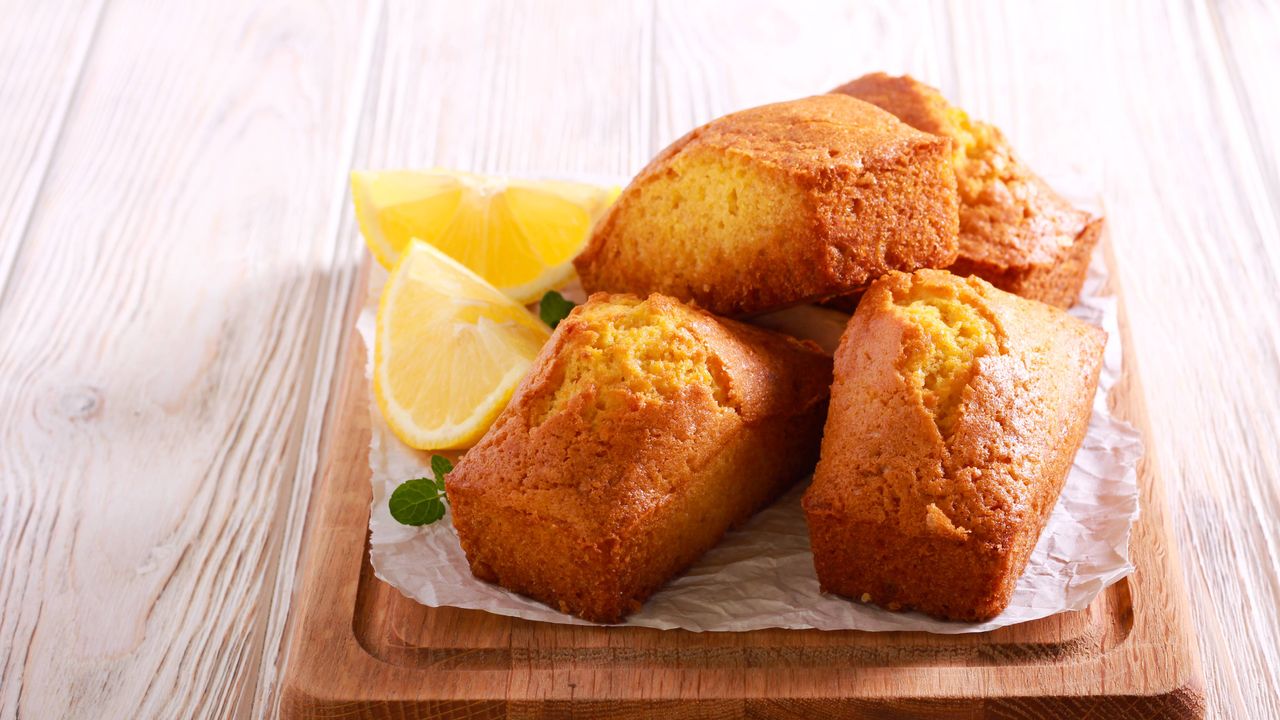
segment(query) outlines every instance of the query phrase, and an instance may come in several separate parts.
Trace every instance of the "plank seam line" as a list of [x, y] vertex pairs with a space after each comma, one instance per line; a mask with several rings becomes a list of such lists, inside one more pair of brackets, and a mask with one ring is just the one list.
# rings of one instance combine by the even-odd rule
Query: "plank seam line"
[[959, 63], [955, 39], [956, 25], [952, 3], [944, 3], [944, 11], [942, 18], [945, 25], [947, 48], [947, 56], [949, 60], [949, 71], [951, 87], [950, 91], [957, 97], [962, 97], [960, 82], [960, 75], [958, 71]]
[[[1205, 49], [1216, 53], [1226, 77], [1226, 87], [1247, 144], [1248, 153], [1239, 160], [1252, 175], [1261, 190], [1261, 208], [1255, 208], [1246, 192], [1243, 197], [1244, 202], [1254, 214], [1261, 210], [1269, 217], [1253, 216], [1251, 224], [1258, 234], [1261, 247], [1266, 247], [1266, 225], [1271, 225], [1273, 229], [1280, 229], [1280, 205], [1273, 190], [1270, 174], [1261, 159], [1265, 155], [1251, 101], [1234, 53], [1229, 51], [1229, 44], [1220, 11], [1215, 3], [1202, 3], [1202, 7], [1208, 15], [1209, 34], [1214, 47]], [[1264, 541], [1262, 550], [1273, 569], [1280, 567], [1279, 540], [1269, 532], [1268, 523], [1258, 524]], [[1252, 484], [1246, 484], [1250, 497], [1260, 509], [1269, 504], [1259, 496]], [[1251, 182], [1237, 174], [1237, 182]], [[1214, 79], [1210, 77], [1206, 81], [1211, 87]]]
[[12, 280], [24, 248], [27, 235], [41, 197], [44, 193], [47, 181], [54, 158], [61, 143], [74, 100], [79, 94], [88, 60], [95, 46], [100, 30], [107, 0], [99, 0], [92, 10], [93, 16], [88, 35], [76, 52], [73, 78], [58, 100], [53, 122], [41, 139], [42, 150], [34, 163], [39, 167], [39, 177], [32, 191], [26, 208], [19, 213], [15, 234], [17, 239], [8, 267], [0, 268], [0, 308], [4, 307], [12, 284]]
[[656, 116], [659, 111], [655, 98], [657, 97], [657, 35], [659, 31], [659, 0], [653, 0], [650, 4], [649, 33], [649, 43], [647, 59], [642, 53], [642, 61], [647, 60], [649, 75], [647, 97], [642, 98], [642, 103], [648, 105], [640, 115], [648, 126], [645, 130], [647, 144], [639, 158], [628, 158], [629, 165], [625, 172], [633, 172], [633, 168], [642, 167], [647, 159], [658, 152], [658, 143], [657, 130], [661, 120]]
[[[270, 591], [271, 608], [283, 603], [287, 612], [269, 612], [256, 674], [252, 681], [252, 706], [254, 716], [265, 716], [268, 705], [275, 715], [280, 711], [279, 683], [282, 671], [289, 659], [287, 642], [294, 581], [304, 549], [305, 529], [322, 449], [319, 445], [323, 438], [337, 367], [344, 356], [350, 330], [345, 325], [352, 301], [353, 282], [339, 283], [336, 294], [331, 290], [323, 319], [337, 318], [338, 327], [332, 322], [322, 324], [317, 345], [316, 364], [311, 374], [308, 396], [302, 407], [303, 426], [300, 434], [298, 454], [294, 459], [294, 475], [275, 574]], [[343, 242], [340, 236], [343, 230], [349, 177], [365, 122], [372, 77], [386, 19], [386, 0], [377, 0], [364, 29], [354, 97], [346, 122], [346, 135], [342, 140], [342, 158], [325, 235], [330, 239], [329, 268], [336, 266], [342, 255]], [[301, 456], [311, 446], [308, 437], [316, 444], [315, 457], [308, 462]], [[289, 589], [282, 596], [282, 588], [286, 583]], [[297, 534], [298, 543], [288, 542]], [[290, 547], [294, 548], [290, 556], [285, 557]]]
[[1204, 7], [1209, 17], [1209, 23], [1214, 47], [1223, 65], [1235, 110], [1241, 119], [1245, 135], [1249, 143], [1251, 152], [1248, 158], [1264, 191], [1263, 196], [1270, 199], [1273, 222], [1280, 216], [1275, 198], [1280, 198], [1280, 193], [1275, 192], [1271, 175], [1259, 158], [1264, 156], [1264, 147], [1249, 90], [1235, 53], [1228, 50], [1231, 45], [1227, 30], [1223, 26], [1222, 10], [1217, 3], [1205, 3]]

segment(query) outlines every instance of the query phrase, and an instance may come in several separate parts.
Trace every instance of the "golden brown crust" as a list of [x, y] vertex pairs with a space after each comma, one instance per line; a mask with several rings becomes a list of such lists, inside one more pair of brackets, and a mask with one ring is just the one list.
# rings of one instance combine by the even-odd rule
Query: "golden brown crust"
[[[923, 270], [911, 275], [894, 273], [871, 285], [850, 322], [836, 355], [836, 375], [818, 468], [803, 501], [820, 582], [825, 590], [893, 608], [914, 608], [943, 618], [975, 621], [993, 617], [1004, 609], [1056, 500], [1088, 424], [1106, 333], [1057, 309], [1000, 291], [978, 278], [959, 278], [945, 271]], [[907, 370], [913, 358], [938, 351], [928, 333], [903, 311], [902, 298], [920, 292], [964, 305], [991, 330], [981, 339], [965, 376], [953, 424], [948, 426], [926, 402], [926, 396]]]
[[963, 256], [947, 269], [954, 274], [963, 276], [974, 275], [981, 277], [1001, 289], [1026, 298], [1038, 300], [1060, 308], [1069, 308], [1078, 300], [1094, 250], [1100, 240], [1105, 222], [1104, 218], [1098, 217], [1091, 220], [1080, 233], [1073, 244], [1062, 252], [1054, 264], [1047, 266], [1035, 266], [1018, 270], [984, 265]]
[[719, 314], [749, 314], [837, 295], [861, 288], [889, 270], [948, 265], [956, 258], [958, 213], [950, 140], [917, 131], [872, 105], [841, 95], [824, 95], [754, 108], [725, 116], [690, 132], [658, 155], [632, 182], [596, 228], [587, 249], [574, 261], [587, 291], [660, 292], [695, 302]]
[[937, 90], [908, 76], [894, 77], [875, 72], [836, 88], [833, 92], [859, 98], [883, 108], [918, 130], [951, 138], [955, 143], [955, 169], [960, 200], [959, 257], [952, 269], [955, 274], [975, 274], [1009, 292], [1068, 308], [1078, 297], [1084, 274], [1074, 263], [1083, 256], [1086, 264], [1098, 234], [1087, 213], [1073, 207], [1017, 159], [1002, 133], [994, 126], [970, 119], [962, 110], [950, 104]]
[[751, 326], [720, 319], [658, 294], [642, 302], [631, 296], [595, 294], [558, 326], [497, 422], [446, 479], [454, 524], [475, 575], [599, 623], [617, 621], [718, 541], [728, 528], [740, 523], [813, 468], [826, 406], [831, 360], [814, 346]]

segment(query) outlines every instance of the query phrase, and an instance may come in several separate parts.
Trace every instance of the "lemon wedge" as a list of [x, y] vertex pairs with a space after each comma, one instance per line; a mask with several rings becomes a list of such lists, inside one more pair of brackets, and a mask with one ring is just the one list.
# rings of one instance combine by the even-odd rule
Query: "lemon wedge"
[[513, 299], [525, 304], [536, 301], [544, 292], [567, 283], [573, 272], [571, 261], [587, 241], [593, 223], [617, 196], [619, 189], [562, 181], [527, 181], [441, 170], [425, 171], [353, 172], [351, 182], [357, 220], [371, 252], [385, 267], [392, 267], [413, 237], [428, 242], [467, 267]]
[[373, 387], [376, 401], [391, 430], [406, 444], [417, 449], [449, 449], [469, 447], [479, 439], [501, 411], [549, 335], [549, 329], [525, 309], [466, 268], [425, 242], [411, 239], [391, 273], [381, 294], [376, 324]]

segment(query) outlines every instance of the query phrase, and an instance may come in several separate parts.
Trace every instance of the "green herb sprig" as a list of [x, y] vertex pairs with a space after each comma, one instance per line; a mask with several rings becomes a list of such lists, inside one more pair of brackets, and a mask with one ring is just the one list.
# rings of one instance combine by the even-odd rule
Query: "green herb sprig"
[[577, 304], [567, 299], [559, 292], [552, 290], [545, 293], [539, 303], [539, 315], [542, 321], [554, 330], [560, 321], [567, 317]]
[[399, 523], [410, 526], [419, 526], [432, 524], [444, 516], [446, 508], [445, 477], [454, 467], [447, 457], [434, 454], [431, 459], [432, 478], [423, 477], [409, 480], [402, 483], [394, 490], [389, 499], [390, 514]]

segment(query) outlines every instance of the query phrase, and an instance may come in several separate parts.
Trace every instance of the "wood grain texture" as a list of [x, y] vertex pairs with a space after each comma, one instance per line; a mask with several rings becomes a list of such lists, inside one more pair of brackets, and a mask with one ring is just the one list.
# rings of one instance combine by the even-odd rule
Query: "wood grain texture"
[[[419, 606], [376, 578], [367, 560], [368, 414], [363, 345], [354, 341], [330, 427], [335, 428], [312, 522], [324, 531], [313, 539], [304, 569], [283, 690], [283, 714], [291, 718], [349, 717], [354, 718], [486, 716], [733, 717], [849, 717], [1194, 718], [1203, 714], [1203, 697], [1186, 596], [1171, 547], [1171, 529], [1156, 458], [1146, 458], [1138, 470], [1144, 514], [1134, 530], [1131, 553], [1137, 573], [1110, 588], [1086, 610], [974, 635], [767, 630], [744, 633], [702, 633], [559, 625], [506, 618], [482, 612]], [[1131, 355], [1111, 400], [1118, 413], [1150, 435]]]
[[356, 76], [365, 6], [351, 3], [278, 5], [221, 2], [196, 5], [117, 0], [104, 9], [66, 116], [47, 121], [61, 130], [24, 231], [0, 316], [0, 476], [4, 638], [0, 643], [0, 715], [23, 717], [188, 717], [249, 715], [270, 616], [281, 572], [281, 549], [299, 472], [310, 478], [304, 459], [331, 371], [322, 365], [325, 327], [334, 338], [342, 308], [329, 297], [350, 292], [350, 278], [333, 277], [335, 228], [329, 219], [342, 202], [355, 119], [348, 102], [364, 78]]
[[[424, 3], [393, 0], [388, 3], [383, 44], [375, 61], [372, 99], [365, 116], [367, 138], [356, 163], [362, 167], [391, 168], [441, 166], [473, 171], [521, 174], [584, 172], [615, 175], [628, 172], [649, 158], [651, 143], [646, 133], [652, 109], [649, 93], [652, 13], [643, 2], [613, 8], [585, 2], [534, 5], [518, 2], [466, 3]], [[345, 227], [352, 243], [360, 243], [354, 224]]]
[[16, 0], [0, 3], [0, 69], [0, 106], [6, 109], [0, 116], [0, 301], [4, 296], [4, 291], [61, 132], [69, 104], [76, 91], [101, 15], [102, 2], [86, 3], [71, 0], [37, 3]]
[[0, 3], [0, 457], [0, 717], [212, 716], [272, 714], [303, 516], [324, 435], [361, 249], [346, 208], [345, 167], [450, 165], [484, 171], [629, 173], [692, 125], [741, 106], [818, 92], [867, 70], [910, 71], [1003, 128], [1035, 167], [1083, 169], [1103, 187], [1152, 419], [1151, 454], [1162, 462], [1204, 657], [1210, 717], [1280, 717], [1280, 415], [1280, 153], [1274, 131], [1280, 120], [1272, 68], [1280, 66], [1280, 8], [1268, 0], [897, 3], [644, 2], [606, 8], [583, 2], [248, 4], [7, 0]]

